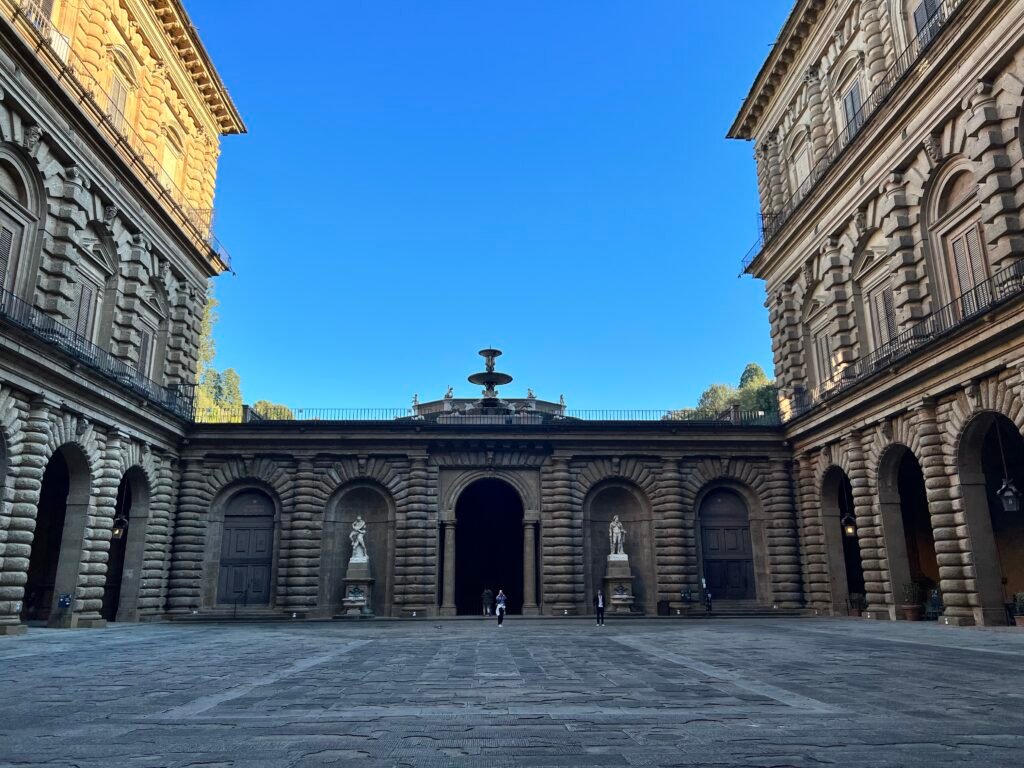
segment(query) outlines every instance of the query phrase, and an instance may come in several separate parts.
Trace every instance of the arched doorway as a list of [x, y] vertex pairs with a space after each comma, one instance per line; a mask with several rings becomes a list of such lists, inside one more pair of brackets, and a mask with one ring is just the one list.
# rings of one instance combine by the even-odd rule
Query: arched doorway
[[880, 463], [879, 476], [879, 498], [894, 605], [908, 605], [915, 601], [922, 605], [938, 586], [940, 580], [933, 532], [923, 473], [917, 458], [905, 445], [894, 445], [885, 452]]
[[508, 599], [506, 608], [511, 615], [521, 613], [523, 604], [523, 550], [524, 536], [523, 525], [524, 511], [520, 496], [512, 486], [502, 480], [487, 478], [473, 482], [461, 493], [456, 504], [456, 539], [455, 600], [457, 614], [479, 615], [481, 611], [481, 596], [484, 589], [489, 587], [496, 595], [499, 589], [503, 589]]
[[101, 614], [106, 621], [133, 621], [138, 619], [138, 599], [145, 557], [145, 543], [148, 514], [149, 486], [144, 474], [140, 468], [134, 467], [123, 476], [115, 496], [114, 519], [107, 565], [107, 572]]
[[975, 620], [987, 624], [1003, 624], [1006, 620], [1005, 604], [1011, 601], [1015, 593], [1024, 592], [1024, 512], [1006, 510], [998, 493], [1008, 479], [1018, 491], [1024, 489], [1024, 439], [1014, 423], [1001, 414], [985, 413], [974, 418], [968, 425], [961, 439], [958, 457], [958, 472], [974, 563], [982, 612]]
[[72, 609], [59, 607], [60, 595], [67, 595], [74, 600], [78, 582], [91, 489], [89, 467], [85, 454], [75, 445], [64, 445], [52, 455], [43, 474], [22, 610], [22, 620], [55, 624]]
[[699, 505], [699, 514], [701, 537], [701, 556], [706, 586], [715, 600], [751, 600], [756, 598], [756, 591], [748, 509], [742, 497], [732, 490], [721, 488], [709, 491]]
[[217, 602], [222, 605], [269, 605], [271, 592], [275, 520], [274, 501], [265, 493], [258, 490], [246, 490], [238, 493], [229, 500], [225, 510], [221, 547]]
[[371, 603], [374, 616], [387, 616], [391, 614], [392, 596], [392, 554], [394, 550], [394, 514], [390, 496], [382, 489], [367, 482], [348, 486], [339, 492], [333, 502], [328, 504], [321, 541], [320, 604], [324, 615], [336, 615], [341, 611], [344, 597], [343, 583], [352, 553], [350, 534], [355, 517], [361, 516], [366, 525], [365, 541], [370, 563], [370, 576], [374, 581], [371, 592]]
[[833, 611], [841, 614], [851, 609], [859, 610], [864, 604], [865, 584], [854, 512], [852, 486], [846, 473], [840, 467], [832, 467], [825, 473], [822, 484], [822, 524], [827, 548]]
[[633, 610], [656, 614], [658, 598], [654, 554], [651, 544], [653, 540], [652, 520], [646, 499], [638, 488], [628, 484], [612, 481], [596, 487], [588, 496], [584, 506], [586, 525], [584, 544], [586, 563], [586, 580], [583, 613], [593, 612], [593, 597], [599, 587], [603, 589], [610, 550], [609, 526], [613, 517], [618, 515], [626, 534], [624, 549], [629, 558], [630, 569], [633, 577], [632, 588], [634, 598]]

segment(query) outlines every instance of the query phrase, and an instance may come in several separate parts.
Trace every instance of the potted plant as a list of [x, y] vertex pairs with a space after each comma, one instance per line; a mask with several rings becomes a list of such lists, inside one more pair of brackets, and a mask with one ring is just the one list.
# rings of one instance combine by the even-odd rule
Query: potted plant
[[1024, 592], [1017, 592], [1014, 596], [1014, 617], [1015, 625], [1019, 627], [1024, 627]]
[[920, 621], [923, 615], [922, 596], [922, 590], [920, 584], [913, 582], [903, 585], [903, 601], [900, 607], [905, 620], [910, 621]]

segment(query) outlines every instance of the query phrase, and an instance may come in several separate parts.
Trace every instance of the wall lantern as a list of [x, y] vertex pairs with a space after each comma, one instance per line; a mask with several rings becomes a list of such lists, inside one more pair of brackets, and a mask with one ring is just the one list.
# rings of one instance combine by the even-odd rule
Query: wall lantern
[[112, 538], [115, 540], [119, 540], [123, 538], [127, 530], [128, 524], [128, 520], [122, 513], [113, 521]]
[[997, 420], [995, 424], [997, 440], [1003, 469], [1003, 483], [997, 492], [1004, 511], [1011, 513], [1019, 512], [1021, 509], [1021, 493], [1015, 486], [1010, 476], [1006, 460], [1001, 434], [1000, 424]]
[[841, 523], [844, 535], [848, 537], [855, 537], [857, 534], [857, 528], [855, 519], [852, 514], [847, 513], [842, 519]]

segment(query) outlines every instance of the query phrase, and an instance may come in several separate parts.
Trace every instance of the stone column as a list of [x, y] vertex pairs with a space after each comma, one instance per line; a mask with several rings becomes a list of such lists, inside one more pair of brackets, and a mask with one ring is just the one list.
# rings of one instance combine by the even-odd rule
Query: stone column
[[401, 595], [401, 615], [421, 617], [434, 614], [436, 610], [436, 575], [437, 561], [435, 528], [431, 523], [431, 507], [437, 500], [431, 488], [431, 475], [428, 469], [426, 456], [414, 456], [411, 461], [408, 488], [405, 507], [404, 532], [400, 532], [396, 550], [396, 596]]
[[829, 328], [831, 339], [831, 367], [833, 375], [853, 362], [856, 354], [856, 327], [851, 286], [851, 272], [848, 261], [843, 255], [837, 241], [830, 238], [821, 249], [821, 270], [823, 274], [823, 286], [831, 300], [831, 305], [828, 309], [831, 317]]
[[536, 599], [536, 522], [528, 519], [524, 524], [523, 567], [524, 571], [523, 582], [523, 615], [539, 615]]
[[880, 188], [882, 196], [881, 207], [878, 217], [887, 240], [887, 258], [896, 269], [893, 285], [898, 332], [905, 331], [909, 323], [915, 322], [926, 314], [925, 266], [923, 245], [918, 248], [915, 243], [915, 226], [919, 217], [919, 205], [908, 195], [906, 182], [900, 174], [894, 172]]
[[817, 67], [810, 67], [805, 74], [805, 83], [807, 91], [807, 100], [810, 123], [810, 141], [812, 166], [816, 165], [824, 156], [828, 148], [828, 132], [826, 112], [824, 105], [820, 75]]
[[[974, 162], [975, 174], [977, 178], [988, 257], [994, 274], [1024, 256], [1024, 240], [1019, 209], [1019, 184], [1011, 170], [1014, 164], [1009, 147], [1015, 140], [1016, 119], [1009, 120], [1004, 124], [997, 98], [992, 85], [980, 80], [963, 106], [969, 108], [967, 153]], [[1019, 97], [1013, 95], [1013, 104]]]
[[871, 618], [882, 619], [894, 618], [894, 610], [888, 585], [889, 580], [888, 565], [877, 495], [870, 486], [866, 459], [864, 454], [863, 441], [868, 437], [861, 431], [855, 431], [842, 443], [849, 460], [849, 477], [851, 485], [858, 539], [865, 585], [866, 615]]
[[206, 480], [204, 468], [199, 461], [183, 462], [178, 507], [174, 525], [172, 558], [168, 582], [167, 608], [170, 613], [187, 614], [201, 607], [202, 586], [204, 566], [204, 554], [207, 531], [206, 518], [209, 512], [204, 491]]
[[149, 516], [146, 534], [146, 544], [137, 604], [139, 620], [155, 619], [165, 611], [167, 584], [167, 576], [169, 571], [172, 536], [172, 514], [175, 504], [177, 483], [175, 458], [166, 456], [155, 462], [156, 484], [151, 490]]
[[0, 571], [0, 635], [25, 633], [20, 616], [30, 560], [43, 474], [46, 466], [49, 437], [49, 408], [57, 405], [37, 396], [27, 407], [21, 401], [9, 397], [8, 402], [15, 404], [23, 417], [23, 434], [20, 446], [12, 449], [9, 459], [7, 498], [11, 500], [4, 536], [2, 567]]
[[544, 471], [542, 479], [543, 486], [542, 495], [545, 526], [543, 560], [545, 591], [545, 605], [553, 615], [575, 615], [577, 611], [575, 600], [572, 522], [572, 492], [568, 458], [554, 458]]
[[887, 66], [886, 58], [885, 41], [880, 17], [886, 13], [886, 8], [876, 0], [865, 0], [861, 6], [861, 21], [865, 43], [865, 67], [867, 74], [869, 91], [873, 92], [885, 78]]
[[940, 579], [940, 589], [945, 609], [941, 621], [946, 624], [959, 625], [972, 625], [976, 619], [974, 606], [978, 605], [977, 596], [976, 569], [966, 536], [968, 527], [961, 497], [959, 510], [954, 504], [950, 478], [959, 476], [954, 454], [950, 452], [948, 464], [943, 454], [942, 438], [936, 416], [935, 401], [926, 398], [913, 410], [920, 441], [917, 456], [923, 473]]
[[675, 458], [664, 458], [662, 464], [658, 486], [652, 502], [655, 520], [656, 568], [658, 582], [659, 600], [668, 600], [676, 610], [681, 609], [681, 590], [696, 574], [696, 561], [687, 557], [683, 513], [682, 488], [682, 476], [679, 470], [679, 460]]
[[444, 520], [442, 524], [442, 531], [444, 551], [443, 595], [440, 616], [456, 616], [455, 594], [456, 560], [455, 529], [456, 524], [454, 520]]
[[769, 188], [771, 193], [769, 210], [765, 213], [778, 213], [784, 208], [789, 197], [788, 190], [788, 185], [786, 181], [778, 133], [776, 130], [766, 141], [767, 145]]
[[285, 563], [281, 571], [282, 581], [279, 604], [285, 611], [301, 614], [307, 614], [315, 609], [318, 597], [320, 565], [320, 545], [322, 526], [316, 519], [318, 515], [314, 470], [312, 463], [307, 457], [299, 461], [292, 489], [290, 511], [287, 528], [282, 525], [282, 537], [288, 545], [282, 547]]
[[830, 588], [828, 549], [822, 523], [822, 510], [820, 489], [816, 487], [813, 458], [808, 453], [797, 458], [796, 463], [797, 507], [800, 520], [800, 532], [805, 599], [807, 606], [821, 613], [845, 613], [844, 606], [835, 607]]
[[771, 463], [765, 490], [766, 495], [765, 506], [770, 520], [767, 533], [773, 601], [781, 608], [800, 608], [803, 604], [800, 557], [793, 500], [793, 486], [789, 461], [776, 460]]

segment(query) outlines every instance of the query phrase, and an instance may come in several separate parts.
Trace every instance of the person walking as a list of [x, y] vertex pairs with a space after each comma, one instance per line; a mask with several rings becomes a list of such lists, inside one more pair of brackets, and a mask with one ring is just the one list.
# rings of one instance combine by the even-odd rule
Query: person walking
[[605, 597], [602, 590], [598, 589], [593, 599], [593, 602], [596, 614], [596, 626], [604, 626], [605, 624], [604, 618], [605, 614]]
[[496, 605], [495, 612], [497, 616], [498, 622], [497, 621], [499, 627], [503, 626], [503, 621], [505, 614], [507, 597], [501, 588], [496, 597]]
[[490, 588], [485, 588], [482, 593], [482, 600], [483, 616], [490, 616], [494, 603], [494, 594]]

